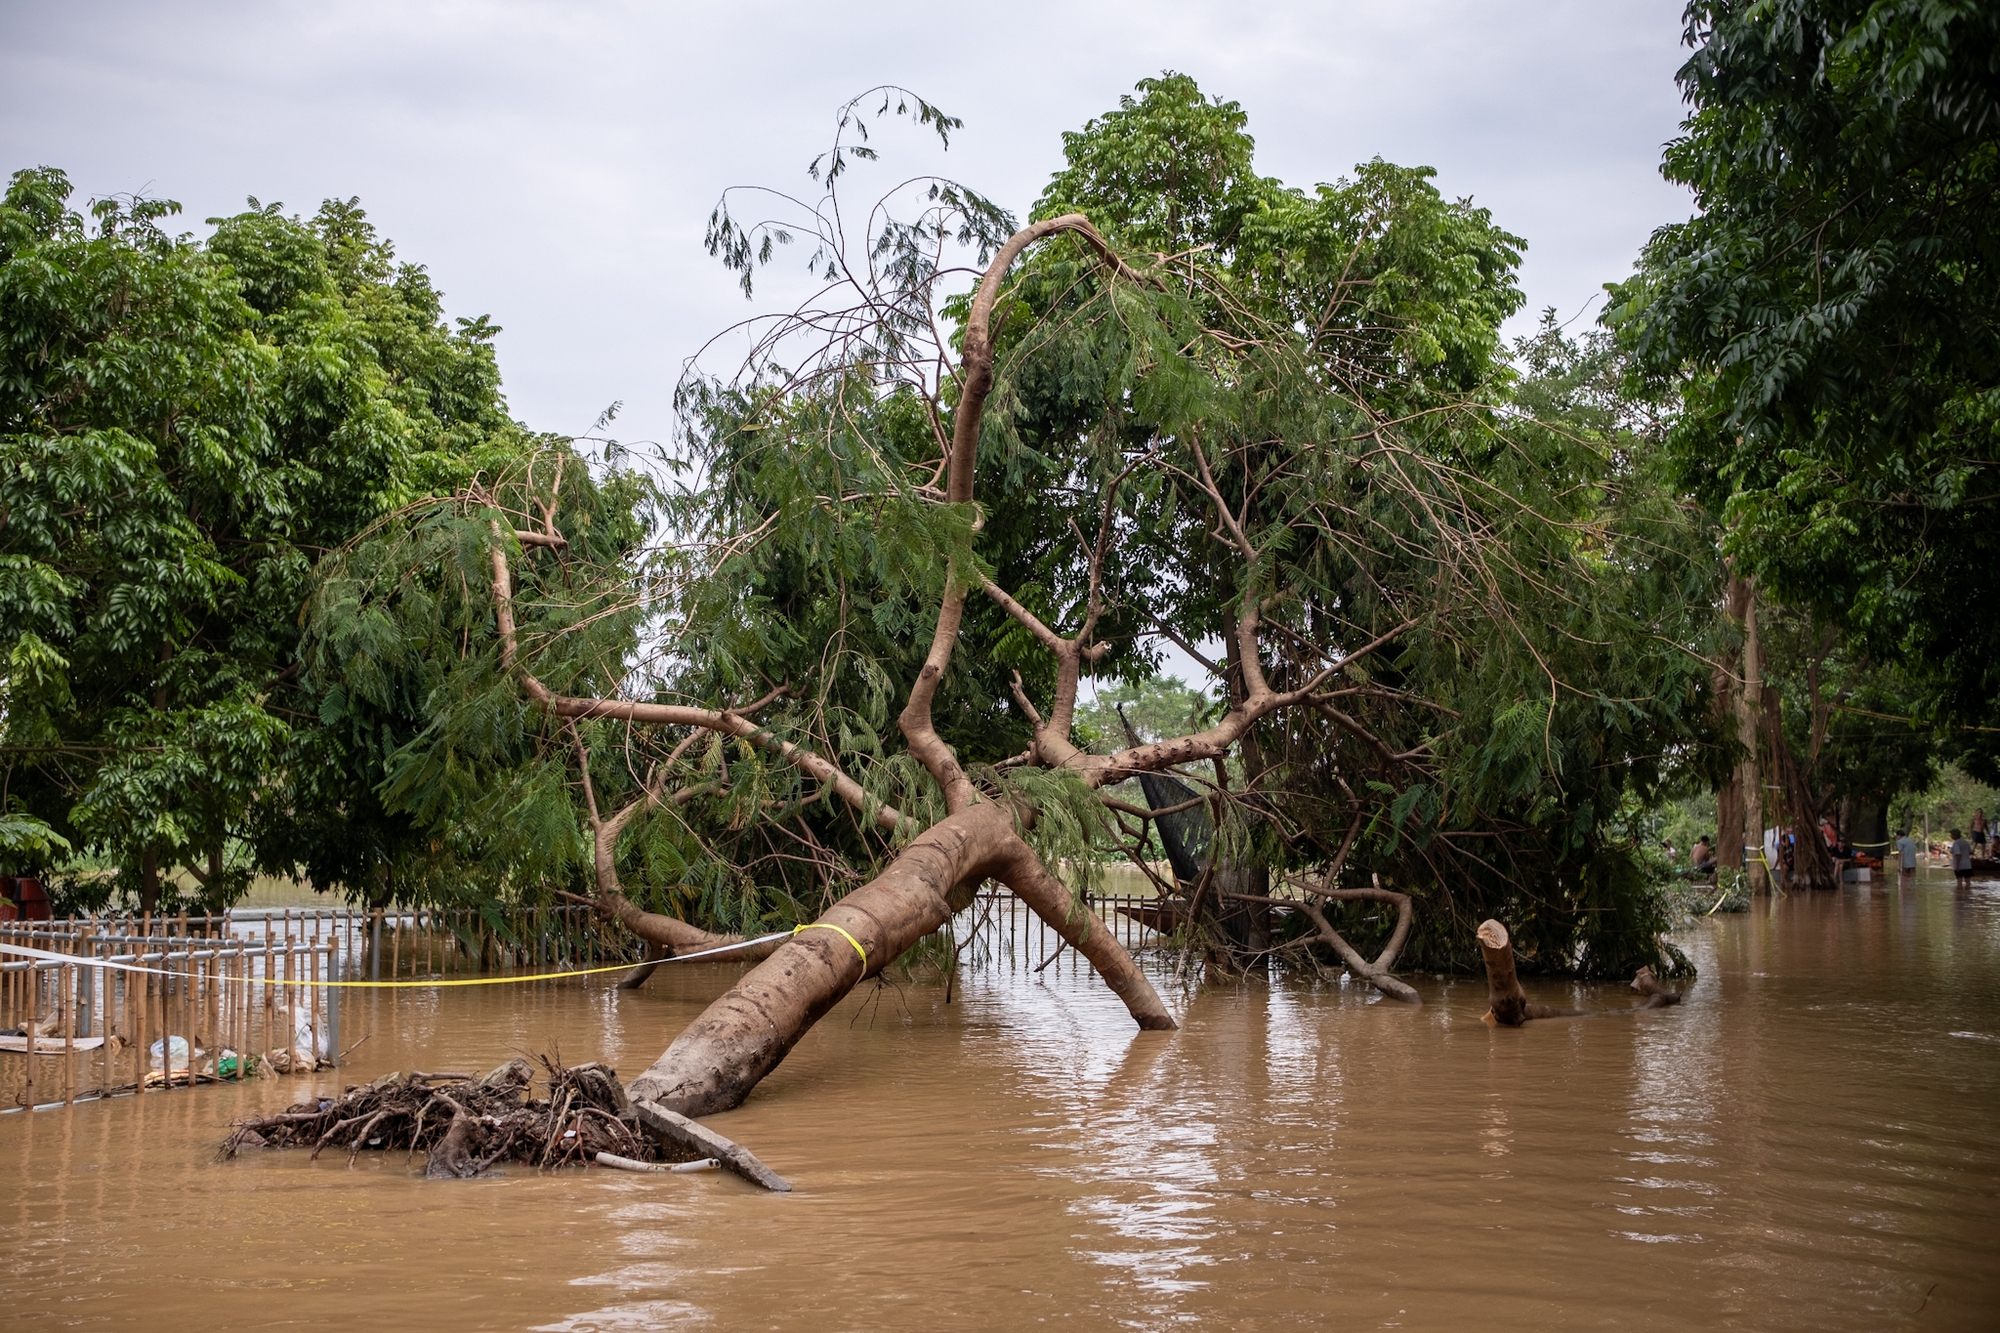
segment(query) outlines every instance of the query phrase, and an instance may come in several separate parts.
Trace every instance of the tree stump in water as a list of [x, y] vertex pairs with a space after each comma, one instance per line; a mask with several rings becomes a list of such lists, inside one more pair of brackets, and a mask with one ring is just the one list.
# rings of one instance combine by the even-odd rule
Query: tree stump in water
[[1485, 962], [1489, 985], [1489, 1010], [1483, 1020], [1498, 1025], [1518, 1027], [1531, 1020], [1636, 1012], [1679, 1004], [1683, 996], [1659, 983], [1650, 967], [1641, 967], [1630, 986], [1647, 997], [1644, 1003], [1623, 1009], [1593, 1011], [1559, 1009], [1529, 1001], [1519, 983], [1509, 933], [1503, 924], [1490, 918], [1478, 927], [1477, 936]]
[[1666, 1007], [1679, 1004], [1683, 998], [1679, 992], [1670, 990], [1660, 983], [1648, 965], [1640, 969], [1631, 983], [1631, 988], [1647, 997], [1646, 1001], [1634, 1009], [1648, 1009]]
[[1519, 983], [1509, 934], [1505, 926], [1490, 918], [1479, 926], [1477, 936], [1484, 958], [1489, 986], [1489, 1011], [1485, 1017], [1488, 1021], [1507, 1026], [1519, 1026], [1533, 1018], [1543, 1016], [1535, 1013]]

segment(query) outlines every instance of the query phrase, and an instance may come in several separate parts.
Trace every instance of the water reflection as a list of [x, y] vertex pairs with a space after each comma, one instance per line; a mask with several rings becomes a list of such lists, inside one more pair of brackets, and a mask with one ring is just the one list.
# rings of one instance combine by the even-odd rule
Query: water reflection
[[[570, 1330], [658, 1328], [893, 1329], [1213, 1325], [1254, 1328], [1892, 1328], [1986, 1328], [1999, 1288], [2000, 890], [1920, 883], [1785, 900], [1686, 934], [1704, 978], [1683, 1008], [1497, 1032], [1480, 1023], [1482, 986], [1426, 983], [1423, 1009], [1384, 1004], [1341, 985], [1251, 984], [1192, 996], [1181, 1033], [1137, 1034], [1105, 991], [1061, 962], [1044, 972], [976, 975], [953, 1006], [924, 984], [857, 997], [827, 1019], [745, 1108], [720, 1120], [800, 1185], [777, 1199], [716, 1175], [659, 1180], [597, 1173], [427, 1185], [396, 1161], [210, 1160], [220, 1122], [309, 1092], [305, 1079], [0, 1118], [0, 1230], [10, 1314], [52, 1323], [153, 1321], [167, 1327], [408, 1327], [414, 1309], [445, 1327]], [[604, 1057], [633, 1074], [735, 974], [693, 967], [636, 993], [537, 986], [510, 993], [417, 993], [384, 1000], [348, 1081], [398, 1068], [496, 1063], [518, 1049]], [[1590, 1003], [1630, 1004], [1629, 993], [1606, 987]]]

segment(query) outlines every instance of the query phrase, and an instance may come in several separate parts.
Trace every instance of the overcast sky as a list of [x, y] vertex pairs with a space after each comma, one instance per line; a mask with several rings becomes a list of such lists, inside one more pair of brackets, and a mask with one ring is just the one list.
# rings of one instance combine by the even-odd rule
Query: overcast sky
[[1658, 178], [1659, 150], [1678, 124], [1679, 0], [1594, 0], [1501, 4], [1446, 0], [1239, 4], [1094, 0], [971, 5], [776, 1], [765, 5], [564, 3], [49, 3], [0, 0], [0, 167], [62, 166], [83, 195], [138, 193], [181, 200], [190, 229], [254, 196], [309, 214], [325, 196], [357, 196], [403, 258], [427, 265], [454, 315], [492, 315], [512, 412], [538, 429], [580, 431], [612, 400], [627, 404], [615, 433], [633, 441], [668, 435], [671, 389], [688, 354], [747, 309], [733, 282], [700, 247], [703, 226], [722, 188], [743, 182], [804, 188], [803, 166], [826, 143], [838, 104], [875, 83], [903, 83], [967, 122], [943, 159], [913, 133], [887, 137], [884, 171], [939, 167], [1023, 214], [1061, 161], [1061, 133], [1112, 107], [1136, 80], [1172, 68], [1246, 107], [1262, 172], [1302, 187], [1337, 177], [1371, 156], [1434, 167], [1447, 196], [1471, 196], [1529, 243], [1523, 277], [1532, 310], [1555, 305], [1566, 320], [1628, 266], [1652, 227], [1687, 216], [1686, 196]]

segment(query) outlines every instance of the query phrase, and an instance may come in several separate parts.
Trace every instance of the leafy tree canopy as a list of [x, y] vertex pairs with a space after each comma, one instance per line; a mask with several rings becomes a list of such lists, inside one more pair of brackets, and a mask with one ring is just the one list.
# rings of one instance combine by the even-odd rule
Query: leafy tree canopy
[[[1518, 242], [1469, 203], [1443, 200], [1424, 171], [1375, 162], [1308, 194], [1256, 178], [1240, 111], [1169, 75], [1067, 142], [1068, 164], [1034, 212], [1106, 218], [1108, 243], [1073, 227], [1034, 248], [999, 283], [991, 390], [967, 498], [945, 490], [967, 386], [952, 369], [971, 303], [961, 293], [1013, 228], [1004, 211], [952, 182], [919, 181], [875, 212], [838, 206], [847, 171], [776, 222], [743, 228], [726, 200], [710, 226], [715, 253], [743, 273], [803, 242], [825, 287], [805, 309], [768, 317], [740, 374], [685, 384], [685, 488], [660, 496], [671, 546], [585, 551], [555, 505], [564, 546], [509, 546], [522, 669], [573, 704], [561, 717], [507, 694], [508, 651], [477, 577], [489, 529], [542, 512], [554, 471], [522, 472], [411, 514], [350, 551], [316, 603], [315, 643], [450, 611], [407, 667], [428, 679], [433, 722], [398, 759], [400, 802], [460, 790], [477, 803], [467, 825], [573, 831], [602, 813], [600, 861], [651, 906], [737, 930], [809, 916], [874, 874], [945, 810], [933, 761], [917, 762], [898, 721], [948, 607], [957, 644], [929, 712], [985, 798], [1031, 807], [1043, 859], [1080, 874], [1129, 838], [1073, 774], [1077, 676], [1144, 681], [1166, 640], [1213, 656], [1220, 712], [1264, 688], [1301, 691], [1296, 708], [1258, 720], [1223, 766], [1181, 765], [1184, 779], [1222, 787], [1231, 855], [1270, 867], [1375, 871], [1425, 896], [1425, 934], [1414, 955], [1450, 966], [1480, 914], [1503, 911], [1544, 966], [1614, 973], [1659, 956], [1660, 909], [1628, 853], [1634, 804], [1697, 761], [1709, 717], [1704, 649], [1715, 594], [1706, 531], [1659, 485], [1648, 444], [1583, 388], [1603, 366], [1560, 340], [1522, 381], [1498, 331], [1518, 303]], [[789, 757], [791, 744], [829, 758], [908, 820], [889, 833]], [[692, 732], [605, 721], [578, 697], [709, 711]], [[757, 739], [706, 732], [753, 711]], [[338, 672], [344, 649], [313, 658]]]
[[1676, 385], [1685, 406], [1671, 441], [1681, 478], [1728, 520], [1728, 552], [1777, 599], [1808, 609], [1853, 637], [1855, 656], [1907, 662], [1924, 713], [1966, 742], [1992, 776], [1995, 734], [1959, 730], [1992, 723], [1991, 702], [2000, 695], [2000, 622], [1982, 609], [2000, 558], [2000, 292], [2000, 9], [1970, 0], [1697, 0], [1686, 9], [1687, 40], [1696, 50], [1677, 77], [1693, 110], [1665, 157], [1664, 174], [1694, 190], [1699, 215], [1654, 235], [1632, 280], [1616, 291], [1611, 318], [1654, 386]]
[[97, 200], [82, 217], [60, 170], [17, 171], [0, 205], [0, 716], [4, 734], [4, 810], [41, 822], [93, 858], [118, 866], [149, 907], [177, 867], [186, 867], [210, 899], [229, 900], [254, 870], [310, 870], [320, 884], [358, 881], [397, 828], [370, 795], [392, 735], [375, 735], [304, 690], [295, 656], [301, 615], [319, 556], [416, 497], [460, 485], [486, 461], [519, 453], [523, 434], [505, 414], [487, 320], [444, 321], [440, 296], [422, 267], [399, 262], [354, 201], [328, 201], [310, 221], [284, 215], [275, 203], [217, 220], [205, 242], [163, 230], [179, 206], [160, 200]]

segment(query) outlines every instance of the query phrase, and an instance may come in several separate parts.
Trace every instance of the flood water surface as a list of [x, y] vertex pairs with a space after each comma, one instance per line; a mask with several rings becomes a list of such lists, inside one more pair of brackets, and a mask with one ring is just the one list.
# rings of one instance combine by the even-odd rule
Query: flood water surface
[[[936, 984], [858, 993], [827, 1018], [741, 1110], [710, 1121], [794, 1181], [795, 1194], [769, 1196], [728, 1175], [647, 1177], [597, 1171], [430, 1183], [400, 1157], [269, 1153], [214, 1160], [229, 1121], [396, 1069], [485, 1069], [520, 1051], [605, 1060], [632, 1077], [737, 973], [708, 965], [664, 969], [639, 993], [580, 982], [367, 995], [374, 1034], [336, 1075], [162, 1093], [0, 1119], [0, 1322], [231, 1329], [293, 1328], [914, 1330], [1012, 1328], [1803, 1329], [2000, 1328], [2000, 892], [1929, 883], [1770, 902], [1677, 936], [1702, 970], [1685, 1006], [1627, 1016], [1487, 1028], [1483, 984], [1426, 982], [1420, 1010], [1375, 1000], [1358, 988], [1285, 982], [1199, 990], [1177, 1034], [1138, 1034], [1103, 987], [1066, 970], [974, 972], [948, 1008]], [[1574, 992], [1595, 1007], [1630, 1004], [1629, 991]]]

